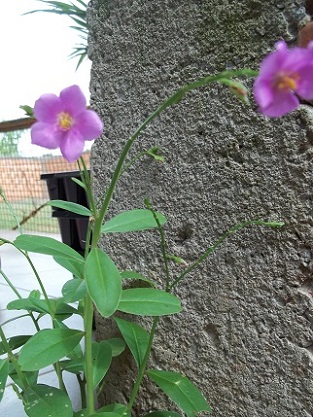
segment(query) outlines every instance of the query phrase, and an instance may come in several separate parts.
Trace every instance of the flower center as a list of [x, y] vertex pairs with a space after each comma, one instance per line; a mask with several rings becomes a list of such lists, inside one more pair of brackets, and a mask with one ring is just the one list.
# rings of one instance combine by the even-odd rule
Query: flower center
[[58, 116], [58, 124], [60, 129], [66, 131], [70, 129], [74, 123], [74, 120], [69, 113], [65, 112], [61, 112]]
[[278, 74], [275, 81], [276, 86], [279, 90], [286, 91], [294, 91], [297, 89], [300, 78], [299, 74], [295, 73], [290, 73], [288, 74], [284, 73], [282, 74]]

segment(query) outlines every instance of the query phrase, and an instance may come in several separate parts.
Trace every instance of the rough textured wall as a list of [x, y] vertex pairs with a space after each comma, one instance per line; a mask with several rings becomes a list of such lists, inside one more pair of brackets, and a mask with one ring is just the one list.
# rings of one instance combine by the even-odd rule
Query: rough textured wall
[[[250, 219], [284, 220], [286, 227], [278, 230], [250, 227], [231, 237], [200, 267], [181, 284], [175, 293], [184, 300], [182, 314], [162, 320], [151, 365], [164, 369], [185, 372], [201, 389], [212, 406], [213, 417], [260, 417], [265, 416], [304, 417], [313, 416], [312, 342], [313, 304], [313, 255], [312, 206], [313, 108], [305, 106], [284, 119], [270, 120], [258, 115], [253, 102], [250, 108], [237, 101], [225, 88], [217, 85], [191, 93], [175, 107], [163, 113], [145, 132], [134, 146], [132, 155], [158, 144], [167, 162], [160, 164], [146, 158], [140, 160], [123, 175], [114, 197], [110, 215], [129, 208], [142, 207], [144, 198], [148, 196], [154, 206], [168, 217], [166, 229], [169, 251], [191, 262], [232, 225]], [[279, 0], [122, 0], [92, 0], [90, 4], [90, 56], [93, 61], [91, 88], [94, 105], [105, 121], [105, 134], [96, 142], [92, 152], [95, 187], [99, 198], [108, 181], [121, 147], [140, 122], [179, 86], [209, 73], [246, 66], [257, 68], [262, 57], [271, 50], [278, 39], [284, 39], [291, 44], [295, 44], [299, 25], [305, 16], [303, 1]], [[164, 277], [159, 254], [159, 237], [156, 231], [114, 237], [101, 243], [122, 269], [131, 268], [151, 278], [158, 277], [160, 283]], [[129, 384], [120, 384], [126, 374], [123, 364], [133, 363], [126, 352], [109, 377], [114, 378], [105, 388], [104, 401], [124, 401], [129, 395]], [[165, 396], [146, 383], [137, 402], [136, 415], [166, 404]], [[106, 325], [98, 318], [98, 338], [117, 333], [112, 323]], [[132, 371], [125, 376], [131, 381]]]

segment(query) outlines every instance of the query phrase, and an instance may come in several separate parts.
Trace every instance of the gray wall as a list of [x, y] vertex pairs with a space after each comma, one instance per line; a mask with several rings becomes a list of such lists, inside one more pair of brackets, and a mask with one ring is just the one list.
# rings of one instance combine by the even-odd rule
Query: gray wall
[[[252, 227], [233, 236], [178, 288], [176, 294], [184, 301], [182, 314], [162, 320], [151, 365], [164, 369], [184, 372], [201, 389], [212, 406], [214, 417], [265, 416], [303, 417], [313, 415], [312, 378], [313, 266], [312, 171], [313, 145], [312, 108], [304, 106], [283, 119], [269, 120], [257, 114], [254, 100], [250, 108], [237, 101], [225, 88], [217, 85], [191, 93], [181, 102], [161, 115], [138, 140], [131, 155], [158, 144], [167, 162], [160, 164], [145, 157], [122, 176], [109, 215], [131, 208], [143, 207], [143, 199], [148, 196], [155, 207], [169, 219], [166, 229], [170, 251], [191, 262], [232, 225], [250, 219], [278, 220], [287, 223], [282, 230]], [[90, 6], [90, 56], [93, 61], [91, 85], [93, 107], [99, 111], [105, 123], [104, 136], [94, 144], [92, 153], [95, 190], [99, 198], [108, 181], [121, 147], [141, 121], [177, 88], [208, 73], [245, 67], [257, 68], [261, 59], [271, 50], [279, 38], [295, 44], [299, 25], [305, 16], [303, 1], [279, 0], [153, 0], [92, 0]], [[152, 232], [117, 236], [101, 243], [122, 269], [131, 268], [161, 282], [164, 276], [160, 262], [158, 233]], [[122, 401], [129, 396], [129, 387], [119, 383], [124, 377], [131, 379], [133, 374], [122, 365], [133, 364], [126, 352], [115, 366], [105, 392], [105, 401]], [[157, 389], [145, 384], [137, 404], [136, 416], [167, 403]], [[104, 323], [98, 319], [97, 338], [118, 333], [113, 325]]]

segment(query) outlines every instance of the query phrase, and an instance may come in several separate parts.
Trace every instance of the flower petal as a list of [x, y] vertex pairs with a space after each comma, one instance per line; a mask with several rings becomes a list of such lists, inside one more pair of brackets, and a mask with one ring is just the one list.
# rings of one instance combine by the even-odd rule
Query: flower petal
[[31, 140], [32, 144], [35, 144], [42, 147], [49, 149], [55, 149], [60, 146], [60, 142], [62, 138], [62, 132], [56, 129], [52, 124], [40, 122], [37, 122], [32, 125], [31, 130]]
[[268, 107], [273, 101], [275, 92], [271, 85], [271, 81], [260, 77], [255, 81], [254, 86], [254, 96], [257, 103], [258, 103], [260, 107]]
[[44, 94], [35, 102], [34, 109], [34, 115], [36, 119], [41, 122], [50, 123], [55, 123], [57, 115], [62, 109], [61, 102], [60, 98], [53, 94]]
[[103, 130], [103, 124], [97, 113], [92, 110], [86, 110], [76, 117], [75, 123], [75, 127], [80, 133], [84, 140], [93, 140], [99, 137]]
[[300, 78], [299, 85], [298, 83], [297, 93], [303, 98], [307, 100], [312, 100], [313, 98], [313, 79], [312, 75], [313, 71], [313, 61], [312, 59], [312, 64], [302, 68], [302, 69], [298, 71]]
[[299, 104], [299, 99], [292, 93], [289, 92], [285, 93], [279, 93], [275, 94], [274, 99], [270, 105], [266, 107], [260, 107], [259, 110], [261, 113], [269, 117], [280, 117], [288, 113], [297, 108]]
[[73, 128], [65, 134], [60, 144], [60, 149], [62, 154], [67, 161], [72, 162], [76, 161], [82, 154], [84, 149], [84, 140], [78, 129]]
[[62, 103], [63, 112], [64, 111], [69, 112], [71, 116], [75, 117], [74, 116], [86, 110], [86, 99], [83, 93], [78, 85], [74, 85], [62, 90], [60, 94], [60, 99]]

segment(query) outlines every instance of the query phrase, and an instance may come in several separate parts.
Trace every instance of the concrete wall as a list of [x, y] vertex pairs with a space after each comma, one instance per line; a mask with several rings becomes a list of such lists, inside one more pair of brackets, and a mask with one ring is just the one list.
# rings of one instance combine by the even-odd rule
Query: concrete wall
[[[251, 227], [233, 236], [178, 288], [176, 293], [183, 301], [184, 310], [181, 314], [162, 320], [150, 366], [184, 372], [197, 384], [213, 407], [212, 417], [260, 417], [265, 416], [304, 417], [313, 416], [313, 387], [312, 370], [313, 336], [311, 327], [313, 322], [313, 259], [312, 202], [313, 108], [306, 105], [283, 119], [270, 120], [258, 115], [254, 104], [249, 108], [239, 102], [223, 87], [216, 86], [193, 92], [177, 105], [164, 113], [142, 134], [131, 155], [158, 144], [166, 160], [163, 165], [144, 158], [123, 175], [115, 195], [110, 215], [129, 208], [142, 207], [144, 198], [149, 197], [154, 206], [168, 217], [167, 233], [169, 251], [191, 262], [232, 225], [250, 219], [284, 220], [286, 226], [279, 230]], [[294, 44], [305, 13], [303, 0], [154, 0], [92, 0], [90, 4], [90, 56], [93, 61], [91, 87], [93, 104], [105, 121], [105, 132], [101, 140], [96, 141], [92, 153], [92, 168], [95, 179], [95, 190], [99, 197], [108, 182], [121, 147], [141, 121], [177, 88], [206, 74], [228, 69], [247, 67], [257, 68], [261, 59], [271, 50], [278, 38]], [[131, 268], [161, 282], [164, 278], [159, 255], [159, 236], [155, 231], [114, 237], [101, 243], [121, 268]], [[122, 365], [133, 363], [127, 352], [115, 366], [104, 394], [105, 401], [124, 401], [129, 395], [129, 383], [121, 384], [124, 377], [131, 379], [133, 375]], [[167, 405], [163, 395], [146, 382], [137, 401], [136, 416], [144, 415], [144, 411]], [[98, 320], [98, 338], [118, 333], [112, 324]]]

